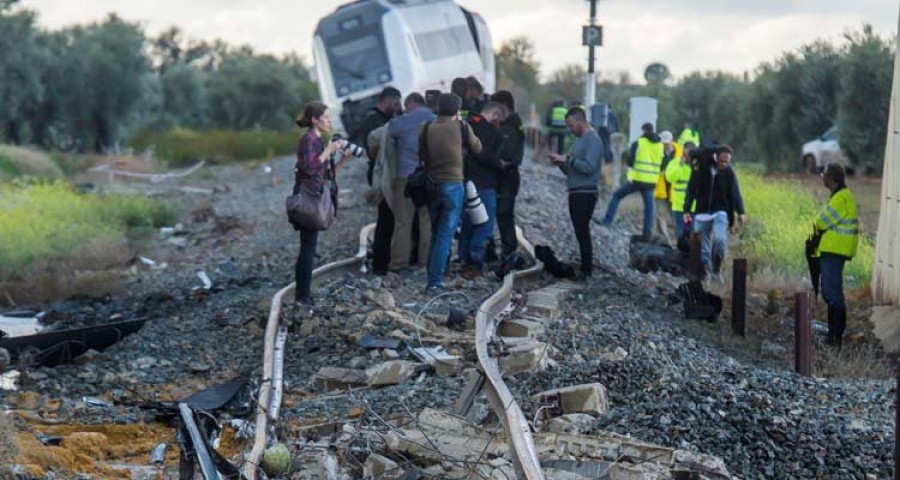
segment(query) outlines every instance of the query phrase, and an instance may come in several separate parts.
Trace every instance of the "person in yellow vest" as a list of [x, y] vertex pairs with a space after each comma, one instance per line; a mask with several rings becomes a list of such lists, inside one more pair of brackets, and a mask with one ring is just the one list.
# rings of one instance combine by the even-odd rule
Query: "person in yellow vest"
[[551, 105], [551, 109], [547, 113], [546, 124], [548, 128], [548, 136], [547, 138], [548, 146], [552, 147], [552, 143], [555, 138], [556, 141], [556, 150], [557, 154], [562, 155], [564, 151], [565, 140], [568, 133], [568, 128], [566, 125], [566, 115], [568, 111], [565, 107], [563, 101], [557, 100]]
[[631, 147], [631, 158], [632, 163], [628, 172], [628, 181], [613, 194], [603, 220], [604, 226], [611, 226], [614, 220], [618, 206], [622, 198], [639, 191], [644, 202], [642, 235], [646, 238], [650, 238], [653, 221], [653, 194], [661, 173], [661, 167], [664, 156], [664, 147], [652, 124], [646, 122], [642, 127], [642, 135]]
[[857, 250], [859, 234], [858, 208], [853, 195], [845, 183], [845, 170], [840, 164], [828, 164], [822, 175], [824, 186], [832, 192], [827, 204], [814, 219], [814, 230], [821, 235], [816, 254], [818, 258], [821, 277], [822, 295], [828, 306], [828, 333], [826, 339], [826, 344], [840, 347], [846, 325], [846, 305], [843, 289], [843, 270], [846, 262], [854, 257]]
[[695, 147], [701, 146], [700, 135], [698, 131], [694, 129], [691, 122], [685, 122], [683, 131], [682, 131], [677, 140], [679, 144], [684, 145], [688, 142], [693, 143]]
[[661, 174], [658, 179], [654, 193], [654, 234], [665, 238], [670, 245], [674, 245], [668, 229], [668, 225], [672, 210], [670, 203], [672, 198], [671, 195], [671, 184], [665, 177], [665, 171], [669, 163], [673, 160], [678, 161], [681, 155], [681, 146], [675, 142], [672, 133], [668, 131], [664, 131], [659, 134], [660, 139], [664, 146], [664, 157], [661, 166]]
[[684, 201], [692, 170], [691, 168], [690, 153], [694, 146], [693, 142], [689, 141], [684, 144], [680, 155], [669, 162], [665, 170], [665, 179], [671, 186], [670, 197], [675, 227], [676, 242], [680, 245], [683, 243], [681, 239], [685, 236], [684, 209]]

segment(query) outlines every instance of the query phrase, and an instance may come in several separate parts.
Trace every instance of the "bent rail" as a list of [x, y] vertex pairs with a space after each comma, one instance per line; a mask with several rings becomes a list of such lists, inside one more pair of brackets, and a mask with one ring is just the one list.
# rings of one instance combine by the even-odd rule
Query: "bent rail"
[[503, 379], [497, 360], [489, 355], [488, 345], [495, 336], [497, 329], [496, 315], [510, 306], [516, 281], [537, 276], [543, 268], [542, 264], [535, 259], [533, 246], [525, 238], [521, 229], [517, 227], [517, 239], [520, 246], [536, 262], [535, 266], [525, 270], [511, 272], [504, 277], [502, 285], [492, 296], [482, 303], [476, 315], [476, 351], [480, 366], [485, 377], [485, 390], [490, 404], [502, 422], [508, 438], [518, 479], [541, 480], [545, 478], [542, 471], [528, 421]]
[[[517, 240], [520, 246], [536, 264], [529, 269], [511, 272], [504, 277], [501, 287], [480, 305], [476, 318], [476, 350], [480, 367], [485, 377], [485, 391], [492, 408], [501, 420], [508, 437], [511, 451], [518, 478], [530, 480], [544, 480], [528, 421], [502, 377], [497, 360], [488, 354], [488, 344], [496, 335], [497, 327], [496, 316], [510, 305], [517, 280], [528, 279], [539, 275], [543, 267], [535, 258], [533, 247], [524, 236], [521, 229], [517, 227]], [[276, 293], [272, 300], [264, 338], [263, 380], [258, 398], [254, 443], [244, 468], [244, 475], [249, 480], [256, 480], [256, 470], [266, 445], [270, 430], [269, 420], [276, 421], [280, 411], [283, 352], [286, 331], [279, 323], [282, 300], [296, 288], [293, 282]], [[362, 263], [366, 258], [368, 237], [374, 229], [375, 224], [369, 224], [360, 231], [359, 249], [353, 257], [323, 265], [313, 271], [313, 279], [323, 274]]]
[[[248, 480], [255, 480], [257, 466], [264, 451], [269, 430], [269, 420], [277, 421], [281, 400], [281, 387], [283, 354], [276, 357], [276, 351], [283, 349], [283, 340], [287, 335], [279, 335], [279, 319], [283, 298], [293, 292], [296, 286], [294, 282], [276, 292], [272, 300], [264, 338], [263, 379], [256, 408], [256, 426], [253, 446], [243, 470]], [[375, 223], [367, 225], [361, 229], [359, 239], [359, 249], [353, 257], [329, 263], [314, 270], [312, 274], [314, 279], [327, 273], [359, 264], [366, 260], [368, 236], [374, 231]], [[282, 348], [277, 348], [280, 343]]]

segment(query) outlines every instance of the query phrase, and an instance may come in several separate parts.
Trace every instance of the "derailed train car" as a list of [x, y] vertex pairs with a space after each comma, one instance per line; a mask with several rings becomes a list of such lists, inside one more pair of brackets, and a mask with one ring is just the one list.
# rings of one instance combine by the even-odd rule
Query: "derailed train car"
[[376, 97], [385, 86], [394, 86], [405, 94], [414, 91], [423, 92], [430, 89], [448, 90], [453, 78], [471, 76], [477, 77], [489, 93], [495, 88], [494, 56], [490, 32], [482, 17], [459, 6], [452, 0], [360, 0], [342, 6], [319, 21], [315, 33], [313, 50], [321, 99], [340, 114], [340, 122], [345, 130], [350, 131], [376, 103]]

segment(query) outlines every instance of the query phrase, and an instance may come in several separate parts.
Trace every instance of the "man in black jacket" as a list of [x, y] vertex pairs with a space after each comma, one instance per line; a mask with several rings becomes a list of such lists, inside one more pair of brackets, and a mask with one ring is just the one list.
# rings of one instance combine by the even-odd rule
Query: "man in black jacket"
[[[703, 239], [701, 257], [707, 272], [715, 275], [718, 281], [723, 281], [720, 271], [727, 249], [727, 230], [735, 225], [735, 212], [738, 220], [742, 225], [746, 220], [745, 209], [736, 174], [730, 165], [733, 152], [729, 145], [721, 145], [699, 152], [694, 163], [686, 194], [684, 206], [684, 223], [694, 222], [693, 231], [700, 232]], [[689, 212], [696, 201], [693, 218]]]
[[496, 216], [498, 177], [503, 167], [500, 155], [500, 149], [503, 139], [500, 127], [505, 117], [505, 106], [495, 102], [490, 102], [483, 106], [480, 113], [470, 113], [468, 122], [473, 132], [483, 145], [479, 153], [469, 152], [464, 163], [464, 175], [467, 182], [471, 181], [477, 189], [480, 199], [487, 211], [488, 219], [486, 223], [479, 225], [473, 225], [465, 211], [462, 216], [462, 224], [458, 250], [460, 259], [465, 267], [464, 276], [473, 277], [481, 272], [485, 259], [485, 249], [488, 238], [493, 231]]
[[[367, 144], [367, 140], [369, 133], [385, 124], [402, 111], [400, 104], [401, 94], [395, 87], [385, 87], [379, 95], [377, 105], [354, 133], [350, 135], [350, 142], [363, 146]], [[382, 200], [378, 206], [378, 211], [373, 243], [373, 272], [377, 275], [386, 275], [390, 261], [390, 250], [393, 234], [394, 217], [386, 201]], [[368, 165], [367, 178], [369, 185], [372, 185], [375, 159], [371, 152], [367, 151], [368, 157]]]
[[517, 242], [515, 228], [515, 202], [520, 186], [520, 176], [518, 168], [522, 163], [524, 152], [525, 135], [523, 129], [523, 123], [515, 108], [514, 98], [510, 91], [502, 90], [491, 95], [491, 101], [499, 103], [505, 106], [508, 114], [501, 127], [502, 143], [500, 150], [500, 157], [504, 167], [498, 177], [497, 196], [497, 223], [500, 234], [503, 258], [506, 259], [517, 250]]

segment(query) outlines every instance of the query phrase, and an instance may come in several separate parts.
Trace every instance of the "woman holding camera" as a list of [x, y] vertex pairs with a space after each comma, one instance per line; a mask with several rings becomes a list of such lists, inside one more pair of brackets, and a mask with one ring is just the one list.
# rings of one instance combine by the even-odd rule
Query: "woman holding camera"
[[[337, 169], [348, 159], [348, 152], [342, 148], [339, 142], [333, 141], [325, 145], [321, 135], [330, 131], [332, 126], [330, 116], [324, 103], [317, 101], [307, 103], [295, 122], [299, 128], [309, 128], [300, 139], [298, 148], [293, 195], [297, 195], [302, 185], [319, 188], [324, 188], [326, 178], [333, 180]], [[305, 307], [314, 307], [313, 301], [310, 293], [312, 273], [318, 234], [318, 230], [295, 226], [300, 231], [301, 245], [295, 268], [295, 305]], [[341, 158], [336, 165], [331, 162], [331, 156], [337, 152], [341, 152]]]

